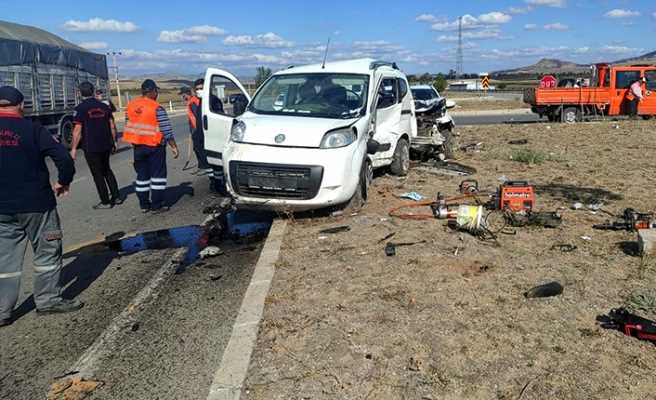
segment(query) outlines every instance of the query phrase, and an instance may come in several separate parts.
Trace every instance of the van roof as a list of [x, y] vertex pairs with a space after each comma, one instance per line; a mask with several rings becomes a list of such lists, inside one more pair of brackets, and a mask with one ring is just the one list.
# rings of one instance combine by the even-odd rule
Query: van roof
[[276, 75], [303, 73], [343, 73], [370, 74], [372, 63], [381, 63], [380, 68], [386, 68], [393, 69], [392, 64], [390, 63], [383, 63], [378, 60], [370, 58], [363, 58], [361, 59], [345, 60], [341, 61], [329, 62], [325, 63], [325, 68], [322, 68], [322, 64], [315, 64], [295, 67], [291, 67], [285, 70], [277, 72]]

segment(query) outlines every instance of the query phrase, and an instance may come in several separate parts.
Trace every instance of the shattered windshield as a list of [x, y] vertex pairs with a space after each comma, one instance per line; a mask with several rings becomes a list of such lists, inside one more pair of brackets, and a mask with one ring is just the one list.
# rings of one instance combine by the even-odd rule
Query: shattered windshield
[[414, 100], [420, 100], [424, 101], [427, 100], [431, 100], [434, 96], [434, 92], [429, 89], [411, 89], [413, 96]]
[[250, 111], [263, 114], [304, 116], [309, 117], [343, 119], [358, 118], [366, 113], [369, 79], [368, 75], [320, 73], [310, 73], [308, 74], [290, 74], [273, 76], [257, 94], [249, 107]]

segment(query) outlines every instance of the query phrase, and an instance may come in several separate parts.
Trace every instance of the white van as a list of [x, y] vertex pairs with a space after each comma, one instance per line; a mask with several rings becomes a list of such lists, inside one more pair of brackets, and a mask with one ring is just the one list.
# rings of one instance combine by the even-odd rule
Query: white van
[[[274, 74], [260, 87], [252, 99], [233, 75], [217, 69], [207, 69], [203, 98], [205, 144], [209, 161], [214, 167], [224, 167], [228, 190], [239, 205], [257, 206], [268, 209], [298, 211], [348, 204], [357, 210], [366, 200], [368, 188], [375, 168], [388, 167], [396, 175], [406, 175], [410, 164], [409, 147], [417, 132], [414, 104], [406, 76], [394, 64], [367, 59], [356, 60], [289, 68]], [[231, 101], [240, 107], [230, 106]]]

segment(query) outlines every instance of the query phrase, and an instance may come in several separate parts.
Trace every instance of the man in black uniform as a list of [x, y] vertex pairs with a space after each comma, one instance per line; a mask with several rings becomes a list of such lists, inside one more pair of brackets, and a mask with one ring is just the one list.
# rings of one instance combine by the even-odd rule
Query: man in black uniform
[[78, 87], [84, 100], [75, 108], [73, 138], [71, 156], [75, 161], [78, 146], [81, 140], [85, 157], [95, 183], [101, 202], [92, 208], [96, 209], [107, 209], [123, 202], [119, 194], [118, 184], [114, 174], [110, 167], [110, 155], [116, 151], [116, 128], [110, 107], [104, 103], [94, 98], [94, 86], [89, 82], [84, 82]]
[[[61, 297], [62, 243], [62, 234], [55, 198], [67, 194], [75, 172], [73, 161], [64, 147], [55, 141], [49, 131], [23, 118], [23, 95], [13, 87], [0, 87], [0, 188], [0, 267], [0, 327], [13, 323], [13, 311], [18, 299], [25, 252], [29, 241], [33, 248], [34, 282], [34, 300], [39, 314], [72, 312], [81, 308], [83, 304], [76, 300], [66, 300]], [[48, 168], [45, 161], [46, 156], [52, 159], [59, 173], [57, 183], [51, 186]]]

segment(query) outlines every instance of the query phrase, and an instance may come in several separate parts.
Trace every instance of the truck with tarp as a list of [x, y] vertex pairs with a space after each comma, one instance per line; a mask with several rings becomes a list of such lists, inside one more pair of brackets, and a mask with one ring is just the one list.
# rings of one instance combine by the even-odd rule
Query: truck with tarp
[[8, 22], [0, 21], [0, 86], [10, 85], [18, 88], [24, 95], [24, 106], [25, 116], [34, 120], [52, 131], [61, 142], [69, 146], [72, 140], [73, 118], [73, 110], [81, 100], [77, 87], [81, 82], [88, 81], [108, 95], [108, 69], [105, 55], [96, 54], [69, 42], [55, 35], [37, 28]]

